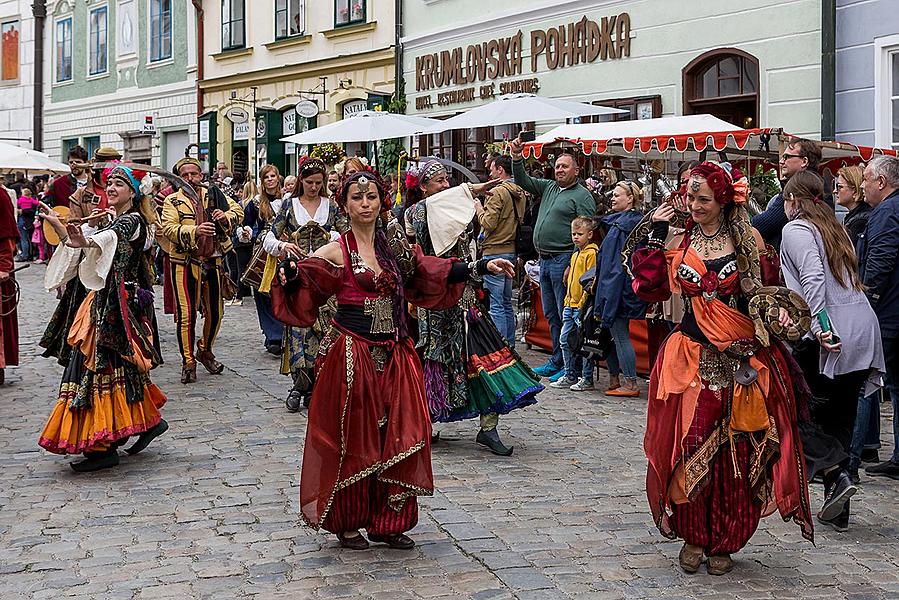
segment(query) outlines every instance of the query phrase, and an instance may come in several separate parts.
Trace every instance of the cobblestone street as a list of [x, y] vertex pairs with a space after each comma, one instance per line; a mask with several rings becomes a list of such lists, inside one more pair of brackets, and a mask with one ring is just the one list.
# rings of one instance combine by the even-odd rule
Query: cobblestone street
[[[46, 453], [37, 446], [38, 436], [55, 400], [61, 368], [38, 354], [36, 345], [56, 300], [40, 288], [45, 267], [35, 266], [19, 274], [23, 292], [19, 315], [24, 366], [7, 371], [8, 384], [0, 391], [0, 598], [10, 599], [290, 598], [467, 598], [486, 599], [689, 598], [899, 598], [899, 481], [862, 476], [849, 532], [840, 534], [816, 524], [816, 546], [802, 539], [797, 526], [781, 522], [776, 514], [764, 520], [747, 548], [735, 556], [735, 571], [722, 577], [683, 574], [676, 563], [681, 543], [665, 540], [653, 526], [644, 494], [645, 459], [642, 451], [645, 399], [607, 399], [599, 392], [577, 393], [546, 390], [537, 405], [500, 420], [501, 435], [516, 450], [511, 458], [498, 458], [474, 443], [476, 421], [437, 427], [443, 436], [433, 450], [436, 496], [422, 500], [419, 524], [411, 534], [419, 545], [407, 552], [376, 546], [364, 553], [340, 549], [335, 538], [304, 527], [298, 515], [298, 486], [306, 413], [288, 414], [283, 404], [288, 379], [277, 374], [277, 360], [264, 352], [252, 299], [228, 309], [216, 352], [227, 368], [221, 377], [198, 370], [198, 384], [183, 387], [171, 318], [161, 313], [161, 287], [157, 304], [166, 364], [154, 372], [154, 380], [170, 396], [163, 413], [171, 428], [139, 456], [122, 455], [120, 467], [95, 474], [73, 474], [68, 459]], [[819, 508], [823, 491], [816, 483], [810, 492], [813, 509]], [[884, 404], [884, 457], [891, 415]], [[530, 353], [532, 364], [544, 358]]]

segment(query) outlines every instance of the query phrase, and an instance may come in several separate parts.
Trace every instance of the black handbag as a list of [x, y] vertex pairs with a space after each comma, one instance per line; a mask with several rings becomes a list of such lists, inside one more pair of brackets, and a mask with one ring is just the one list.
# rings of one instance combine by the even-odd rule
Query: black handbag
[[577, 345], [572, 345], [580, 354], [604, 360], [613, 349], [614, 343], [610, 330], [601, 326], [594, 317], [593, 302], [588, 300], [588, 304], [581, 315], [581, 326], [574, 330], [578, 336], [574, 341], [578, 341]]
[[516, 228], [515, 246], [517, 257], [523, 260], [531, 260], [537, 256], [537, 252], [533, 240], [533, 226], [523, 223], [517, 209], [517, 197], [512, 196], [512, 207], [515, 218]]

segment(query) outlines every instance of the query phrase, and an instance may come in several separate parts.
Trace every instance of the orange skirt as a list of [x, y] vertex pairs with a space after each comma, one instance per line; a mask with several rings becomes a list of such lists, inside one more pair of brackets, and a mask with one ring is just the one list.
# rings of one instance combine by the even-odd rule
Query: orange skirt
[[64, 384], [58, 401], [40, 437], [39, 445], [49, 451], [58, 454], [79, 454], [85, 452], [101, 452], [109, 449], [113, 443], [144, 432], [158, 424], [162, 418], [159, 409], [166, 403], [166, 397], [156, 385], [147, 381], [144, 390], [144, 400], [137, 402], [129, 403], [126, 398], [123, 380], [115, 375], [92, 374], [94, 381], [92, 385], [90, 407], [69, 409], [70, 395], [66, 393], [65, 387], [72, 384]]

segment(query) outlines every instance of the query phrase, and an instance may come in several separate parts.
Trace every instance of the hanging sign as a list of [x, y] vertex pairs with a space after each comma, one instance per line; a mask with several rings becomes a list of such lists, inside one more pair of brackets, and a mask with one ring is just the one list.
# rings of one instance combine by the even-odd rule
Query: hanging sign
[[233, 123], [237, 124], [246, 123], [249, 119], [249, 113], [244, 109], [240, 107], [235, 106], [230, 108], [225, 112], [225, 116]]
[[305, 118], [311, 118], [316, 116], [319, 111], [318, 105], [314, 102], [309, 100], [302, 100], [297, 103], [295, 110], [298, 115]]
[[250, 128], [249, 122], [242, 123], [233, 123], [233, 141], [244, 141], [249, 140]]

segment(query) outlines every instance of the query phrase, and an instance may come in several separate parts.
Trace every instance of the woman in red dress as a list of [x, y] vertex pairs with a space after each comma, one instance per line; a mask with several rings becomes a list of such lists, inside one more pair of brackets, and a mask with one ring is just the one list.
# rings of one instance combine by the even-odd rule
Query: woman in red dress
[[433, 494], [430, 447], [431, 428], [421, 365], [409, 335], [407, 303], [430, 309], [442, 309], [457, 303], [472, 272], [512, 273], [514, 265], [502, 259], [469, 263], [424, 256], [419, 249], [408, 244], [400, 226], [390, 217], [391, 200], [382, 181], [372, 171], [361, 171], [343, 179], [336, 200], [348, 217], [351, 229], [304, 260], [283, 260], [271, 292], [275, 317], [290, 326], [307, 327], [317, 318], [318, 309], [336, 294], [338, 307], [332, 326], [321, 342], [307, 428], [300, 488], [301, 513], [306, 524], [335, 533], [344, 548], [365, 549], [370, 544], [358, 531], [365, 528], [370, 542], [383, 542], [395, 548], [410, 549], [415, 543], [404, 533], [415, 527], [418, 517], [417, 496]]
[[19, 236], [12, 201], [6, 191], [0, 185], [0, 386], [5, 382], [5, 367], [18, 365], [18, 328], [16, 308], [16, 287], [13, 274], [15, 247]]
[[777, 337], [795, 342], [808, 330], [808, 310], [801, 298], [783, 288], [763, 287], [758, 248], [745, 206], [747, 183], [715, 163], [696, 165], [684, 190], [690, 217], [669, 232], [669, 223], [680, 218], [672, 203], [661, 204], [635, 231], [649, 234], [645, 246], [633, 252], [634, 290], [647, 302], [665, 301], [674, 293], [683, 295], [686, 311], [681, 323], [662, 345], [651, 375], [644, 447], [648, 459], [647, 494], [653, 517], [663, 536], [685, 540], [679, 559], [682, 570], [696, 572], [706, 555], [708, 574], [721, 575], [733, 569], [731, 555], [747, 544], [762, 517], [778, 509], [784, 520], [794, 519], [809, 540], [813, 534], [802, 448], [797, 429], [798, 412], [790, 363]]

